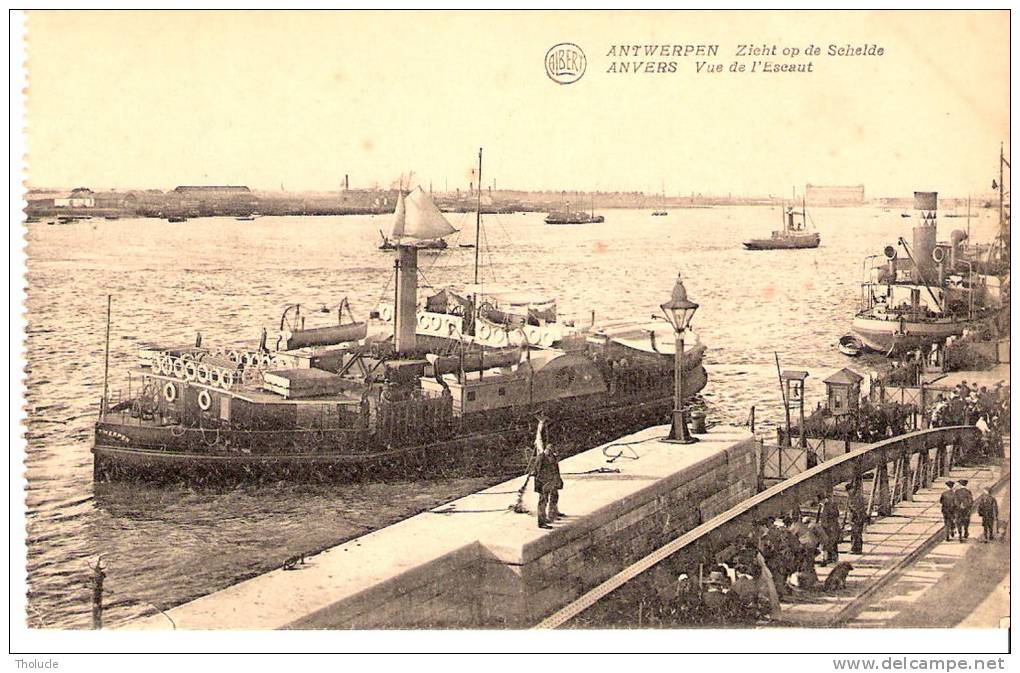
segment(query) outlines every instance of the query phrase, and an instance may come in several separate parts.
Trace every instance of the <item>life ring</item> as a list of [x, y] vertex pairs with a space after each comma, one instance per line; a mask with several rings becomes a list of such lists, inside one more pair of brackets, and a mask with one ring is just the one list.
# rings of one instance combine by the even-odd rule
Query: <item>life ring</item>
[[271, 365], [271, 358], [267, 353], [262, 353], [259, 359], [259, 366], [263, 368], [269, 368]]
[[211, 407], [211, 397], [208, 391], [203, 389], [199, 392], [198, 397], [198, 404], [200, 408], [204, 411], [208, 411]]
[[442, 323], [442, 319], [437, 315], [433, 315], [431, 318], [431, 328], [434, 330], [439, 331], [441, 327]]
[[483, 323], [479, 329], [479, 334], [483, 339], [488, 340], [492, 335], [492, 331], [491, 327], [487, 324]]
[[534, 345], [539, 343], [541, 339], [541, 333], [537, 327], [526, 327], [525, 332], [527, 339], [529, 343]]
[[221, 377], [220, 384], [222, 388], [226, 390], [230, 390], [234, 384], [235, 378], [234, 373], [229, 371], [224, 371]]
[[159, 371], [163, 374], [168, 376], [173, 374], [173, 364], [171, 358], [165, 355], [160, 359], [159, 366]]
[[184, 363], [184, 378], [189, 381], [195, 381], [197, 377], [197, 366], [193, 360], [189, 360]]
[[452, 319], [447, 325], [447, 335], [450, 337], [455, 337], [458, 331], [456, 323]]
[[185, 369], [185, 365], [184, 361], [178, 358], [174, 358], [172, 367], [173, 369], [173, 374], [178, 378], [184, 378]]
[[392, 308], [388, 305], [382, 305], [379, 312], [382, 320], [388, 322], [392, 320]]
[[236, 350], [231, 350], [227, 355], [228, 359], [237, 364], [240, 360], [240, 356]]
[[181, 354], [180, 358], [183, 360], [187, 361], [194, 360], [194, 354], [190, 352], [186, 352]]
[[425, 329], [428, 327], [429, 317], [424, 314], [420, 314], [417, 320], [419, 328]]
[[208, 366], [204, 364], [200, 364], [197, 368], [197, 381], [200, 383], [205, 384], [209, 383], [211, 375], [210, 370]]
[[246, 367], [252, 366], [254, 364], [252, 354], [247, 352], [245, 352], [241, 357], [241, 363]]
[[545, 331], [541, 336], [541, 345], [548, 347], [552, 346], [554, 339], [553, 335], [549, 331]]
[[209, 384], [213, 386], [220, 386], [221, 376], [221, 370], [218, 368], [211, 368], [209, 375]]
[[174, 402], [177, 397], [177, 390], [176, 385], [171, 382], [167, 382], [163, 388], [163, 395], [167, 402]]
[[497, 331], [494, 335], [494, 339], [497, 346], [503, 346], [507, 345], [509, 340], [506, 331]]

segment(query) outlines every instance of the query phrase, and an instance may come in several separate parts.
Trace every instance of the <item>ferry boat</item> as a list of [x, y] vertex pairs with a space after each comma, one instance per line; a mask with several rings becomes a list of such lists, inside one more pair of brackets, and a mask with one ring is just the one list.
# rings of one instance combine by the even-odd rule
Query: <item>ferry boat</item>
[[[806, 202], [799, 212], [790, 207], [786, 207], [783, 217], [784, 226], [782, 230], [772, 232], [769, 239], [753, 239], [743, 243], [744, 247], [749, 250], [803, 249], [816, 248], [820, 245], [820, 234], [816, 231], [809, 231], [807, 221]], [[799, 223], [795, 219], [797, 215], [801, 216]]]
[[[259, 345], [207, 347], [198, 338], [193, 345], [147, 343], [129, 377], [127, 393], [110, 394], [106, 381], [93, 447], [95, 480], [173, 480], [266, 479], [333, 480], [424, 477], [443, 474], [447, 468], [492, 471], [492, 466], [517, 469], [526, 462], [537, 413], [543, 414], [561, 455], [569, 455], [667, 419], [673, 405], [674, 338], [666, 320], [581, 323], [558, 316], [555, 299], [471, 284], [459, 291], [445, 287], [418, 301], [418, 242], [433, 240], [450, 226], [426, 193], [417, 190], [395, 214], [404, 224], [398, 243], [393, 300], [375, 306], [367, 320], [356, 320], [347, 301], [310, 312], [297, 304], [283, 311], [275, 341], [265, 329]], [[692, 331], [687, 333], [682, 383], [685, 398], [697, 394], [708, 381], [702, 362], [705, 349]]]
[[[852, 324], [852, 333], [869, 349], [889, 356], [942, 342], [951, 336], [961, 336], [965, 330], [976, 328], [996, 315], [1002, 304], [1002, 286], [997, 278], [976, 272], [972, 264], [961, 257], [960, 252], [967, 233], [960, 230], [953, 231], [949, 242], [937, 243], [937, 192], [915, 192], [916, 224], [910, 246], [901, 236], [897, 247], [887, 246], [884, 251], [886, 261], [870, 270], [869, 276], [861, 285], [861, 307]], [[906, 256], [900, 258], [900, 249]]]

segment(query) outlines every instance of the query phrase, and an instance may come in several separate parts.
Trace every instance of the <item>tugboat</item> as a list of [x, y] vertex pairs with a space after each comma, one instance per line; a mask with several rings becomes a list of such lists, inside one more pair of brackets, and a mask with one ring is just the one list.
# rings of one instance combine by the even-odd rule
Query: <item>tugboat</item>
[[[418, 303], [418, 243], [434, 238], [437, 228], [453, 229], [420, 188], [394, 213], [404, 223], [396, 247], [394, 302], [378, 305], [366, 322], [355, 319], [345, 299], [325, 325], [313, 326], [305, 322], [333, 314], [329, 306], [310, 313], [292, 305], [282, 315], [274, 347], [265, 328], [259, 345], [206, 347], [198, 337], [193, 345], [150, 344], [141, 348], [138, 364], [129, 376], [128, 395], [111, 395], [105, 382], [93, 449], [95, 481], [130, 479], [204, 481], [250, 479], [339, 480], [443, 475], [446, 469], [518, 469], [523, 464], [537, 413], [544, 414], [564, 457], [666, 419], [673, 405], [673, 330], [665, 321], [613, 323], [584, 327], [558, 319], [554, 300], [500, 292], [482, 293], [476, 283], [460, 295], [444, 288]], [[698, 393], [708, 381], [702, 361], [705, 348], [688, 332], [683, 378], [685, 398]]]
[[885, 263], [871, 269], [869, 278], [862, 282], [861, 308], [852, 322], [852, 333], [869, 349], [889, 356], [942, 342], [951, 336], [959, 336], [995, 315], [1001, 302], [995, 279], [975, 272], [974, 265], [961, 257], [961, 246], [967, 235], [962, 230], [953, 230], [948, 243], [937, 243], [937, 192], [914, 192], [918, 223], [913, 229], [912, 246], [900, 237], [897, 244], [907, 257], [900, 258], [896, 247], [888, 246], [884, 249]]
[[[784, 229], [777, 231], [773, 231], [769, 239], [753, 239], [743, 243], [744, 247], [749, 250], [805, 249], [818, 247], [820, 243], [820, 236], [818, 231], [808, 231], [806, 204], [802, 202], [802, 210], [798, 212], [791, 207], [786, 207], [783, 216]], [[794, 220], [797, 214], [801, 218], [799, 223]]]

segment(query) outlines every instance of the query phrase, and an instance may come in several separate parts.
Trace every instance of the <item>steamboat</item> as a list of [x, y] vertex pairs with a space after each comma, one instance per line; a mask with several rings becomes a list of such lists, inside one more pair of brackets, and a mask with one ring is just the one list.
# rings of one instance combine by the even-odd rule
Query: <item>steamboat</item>
[[[808, 230], [806, 203], [803, 203], [801, 211], [796, 211], [791, 207], [787, 207], [783, 214], [783, 230], [772, 231], [770, 239], [752, 239], [743, 243], [745, 249], [754, 250], [803, 249], [817, 248], [821, 242], [819, 232]], [[801, 216], [799, 222], [795, 219], [797, 215]]]
[[914, 192], [917, 226], [913, 227], [912, 245], [901, 237], [897, 247], [887, 246], [884, 250], [885, 262], [874, 266], [861, 284], [861, 307], [852, 324], [852, 333], [869, 349], [889, 356], [941, 343], [950, 337], [963, 335], [965, 331], [977, 329], [995, 317], [1003, 305], [1002, 283], [999, 277], [981, 273], [962, 253], [967, 235], [963, 230], [953, 230], [948, 242], [937, 242], [937, 192]]
[[[666, 320], [605, 322], [570, 320], [558, 315], [555, 299], [505, 288], [487, 288], [476, 282], [462, 287], [433, 288], [418, 301], [418, 242], [434, 240], [452, 228], [424, 191], [404, 202], [396, 248], [393, 300], [378, 303], [365, 320], [356, 320], [346, 298], [334, 307], [315, 309], [294, 305], [283, 311], [275, 340], [265, 327], [258, 345], [206, 347], [199, 336], [193, 344], [145, 344], [129, 376], [127, 393], [110, 394], [106, 382], [95, 433], [94, 480], [102, 481], [127, 479], [209, 481], [224, 479], [346, 480], [420, 477], [522, 466], [527, 461], [537, 416], [542, 415], [564, 457], [667, 419], [673, 406], [675, 337]], [[697, 394], [708, 381], [702, 362], [705, 347], [688, 331], [680, 379], [685, 398]]]

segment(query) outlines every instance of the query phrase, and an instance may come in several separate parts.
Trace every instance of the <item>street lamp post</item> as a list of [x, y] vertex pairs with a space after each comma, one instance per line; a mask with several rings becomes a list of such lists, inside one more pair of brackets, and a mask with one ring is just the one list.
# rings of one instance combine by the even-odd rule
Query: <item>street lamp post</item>
[[684, 335], [699, 305], [688, 300], [687, 293], [680, 275], [678, 275], [669, 301], [660, 306], [667, 320], [674, 329], [675, 339], [674, 380], [675, 384], [674, 395], [674, 405], [670, 433], [665, 441], [683, 444], [689, 444], [698, 441], [689, 431], [686, 421], [683, 388]]

